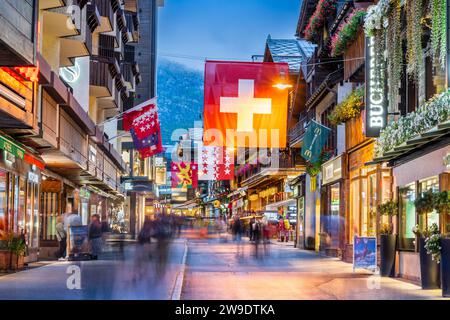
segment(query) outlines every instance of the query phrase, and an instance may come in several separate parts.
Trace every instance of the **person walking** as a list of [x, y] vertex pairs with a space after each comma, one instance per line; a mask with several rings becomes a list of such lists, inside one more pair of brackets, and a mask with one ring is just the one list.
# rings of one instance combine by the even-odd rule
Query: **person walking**
[[291, 226], [289, 221], [286, 217], [284, 220], [285, 237], [285, 242], [291, 241], [290, 240]]
[[97, 260], [99, 255], [102, 251], [102, 247], [103, 243], [102, 238], [102, 225], [100, 221], [100, 216], [97, 214], [95, 214], [91, 216], [91, 221], [88, 227], [88, 236], [91, 258], [91, 259], [96, 260]]
[[63, 262], [66, 258], [67, 240], [67, 236], [64, 225], [64, 218], [62, 215], [58, 215], [56, 219], [56, 227], [55, 225], [56, 231], [56, 235], [59, 246], [58, 256], [58, 260]]
[[242, 223], [239, 216], [236, 215], [234, 219], [232, 229], [233, 235], [233, 239], [236, 241], [237, 245], [237, 254], [239, 254], [241, 253], [241, 249], [242, 227]]
[[284, 242], [285, 232], [285, 226], [283, 217], [282, 216], [279, 218], [278, 229], [278, 241], [280, 242]]
[[81, 218], [78, 214], [78, 212], [74, 206], [74, 202], [73, 199], [69, 198], [67, 202], [66, 209], [66, 211], [63, 216], [64, 232], [65, 230], [67, 240], [66, 253], [66, 257], [70, 257], [71, 254], [73, 254], [71, 246], [72, 244], [70, 243], [71, 239], [70, 234], [70, 227], [73, 226], [81, 226], [82, 222]]

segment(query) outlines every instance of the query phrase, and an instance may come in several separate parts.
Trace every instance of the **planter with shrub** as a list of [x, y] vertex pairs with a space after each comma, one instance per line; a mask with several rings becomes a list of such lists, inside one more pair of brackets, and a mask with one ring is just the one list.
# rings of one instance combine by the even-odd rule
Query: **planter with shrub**
[[395, 277], [395, 259], [397, 240], [397, 235], [393, 234], [393, 225], [392, 218], [398, 214], [398, 209], [397, 202], [393, 201], [388, 201], [378, 206], [378, 210], [381, 216], [389, 216], [389, 222], [382, 225], [380, 232], [380, 272], [381, 276]]

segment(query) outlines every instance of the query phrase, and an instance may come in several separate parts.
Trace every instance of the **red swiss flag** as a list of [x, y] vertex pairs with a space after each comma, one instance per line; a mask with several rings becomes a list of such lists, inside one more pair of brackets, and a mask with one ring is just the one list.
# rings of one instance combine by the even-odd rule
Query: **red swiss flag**
[[[286, 144], [288, 89], [281, 90], [274, 85], [289, 84], [288, 63], [228, 62], [222, 61], [207, 61], [205, 67], [204, 115], [205, 145], [239, 147], [284, 148]], [[222, 137], [217, 137], [217, 132], [221, 133]], [[230, 128], [234, 133], [230, 136]], [[254, 142], [248, 141], [250, 136]], [[214, 138], [210, 136], [215, 131]]]

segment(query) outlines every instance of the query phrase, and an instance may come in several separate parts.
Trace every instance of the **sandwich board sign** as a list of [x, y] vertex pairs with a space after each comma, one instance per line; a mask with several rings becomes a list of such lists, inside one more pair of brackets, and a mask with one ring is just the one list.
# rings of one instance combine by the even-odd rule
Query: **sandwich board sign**
[[358, 268], [362, 269], [366, 269], [370, 270], [374, 272], [377, 270], [377, 241], [376, 237], [359, 237], [355, 235], [354, 238], [353, 263], [353, 271]]

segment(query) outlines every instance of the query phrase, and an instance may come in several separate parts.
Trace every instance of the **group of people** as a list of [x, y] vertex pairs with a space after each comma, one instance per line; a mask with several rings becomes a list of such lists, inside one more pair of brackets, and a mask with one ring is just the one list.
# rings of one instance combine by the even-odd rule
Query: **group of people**
[[[261, 242], [264, 246], [264, 251], [266, 255], [268, 252], [268, 248], [267, 246], [270, 242], [270, 231], [268, 223], [266, 221], [257, 219], [252, 217], [248, 226], [249, 230], [248, 231], [249, 239], [250, 243], [254, 244], [254, 250], [256, 258], [260, 258], [259, 250], [259, 246]], [[238, 245], [237, 253], [240, 254], [243, 250], [241, 244], [242, 236], [244, 232], [244, 224], [239, 216], [235, 215], [232, 221], [231, 228], [233, 239]]]
[[[172, 216], [166, 214], [156, 215], [153, 219], [147, 218], [144, 223], [144, 224], [137, 237], [138, 243], [136, 250], [134, 270], [135, 275], [135, 279], [139, 279], [143, 277], [148, 270], [147, 266], [147, 262], [150, 262], [154, 267], [156, 279], [160, 279], [164, 274], [169, 255], [170, 243], [173, 237], [180, 236], [182, 225], [182, 221], [180, 217]], [[152, 244], [152, 239], [155, 240], [156, 244]]]
[[[73, 208], [73, 204], [68, 202], [66, 213], [57, 217], [56, 220], [56, 235], [59, 245], [58, 256], [59, 260], [67, 260], [71, 253], [68, 249], [70, 246], [67, 238], [70, 232], [69, 228], [71, 227], [82, 226], [82, 220], [76, 209]], [[96, 260], [102, 251], [103, 245], [103, 234], [108, 231], [108, 226], [106, 222], [102, 222], [99, 214], [93, 214], [90, 219], [90, 222], [88, 226], [88, 233], [87, 237], [88, 243], [88, 250], [92, 260]]]

